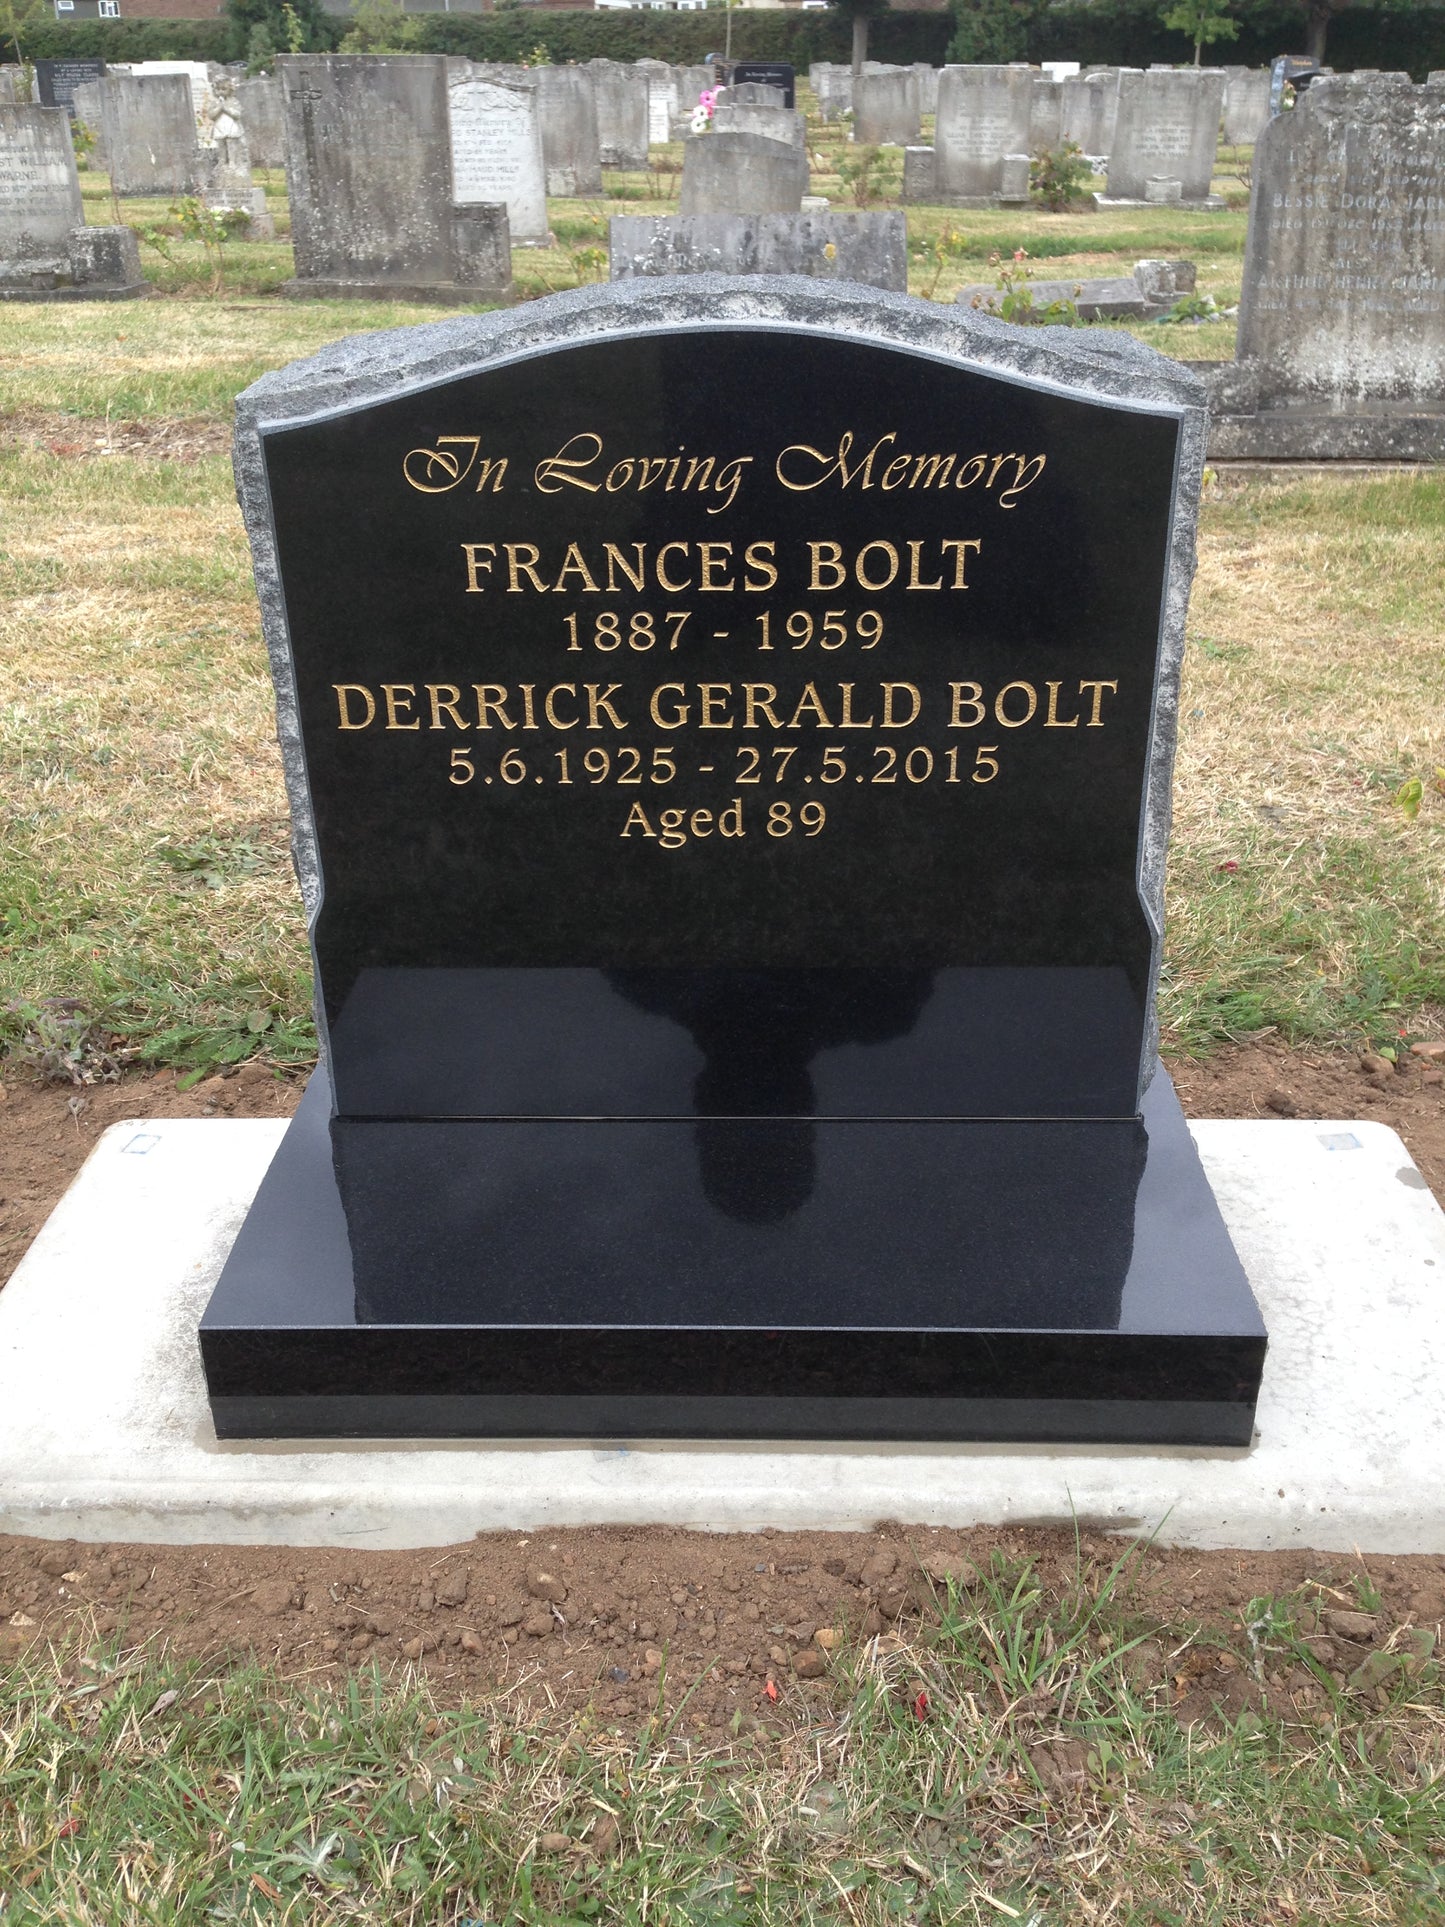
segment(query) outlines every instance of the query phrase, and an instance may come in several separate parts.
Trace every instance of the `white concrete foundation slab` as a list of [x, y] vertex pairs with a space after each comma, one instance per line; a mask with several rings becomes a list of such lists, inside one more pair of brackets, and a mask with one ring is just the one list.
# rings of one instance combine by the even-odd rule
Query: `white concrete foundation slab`
[[210, 1421], [195, 1332], [218, 1271], [285, 1128], [280, 1121], [151, 1120], [109, 1128], [0, 1298], [0, 1531], [89, 1541], [220, 1542], [403, 1548], [458, 1542], [484, 1530], [645, 1521], [709, 1529], [866, 1528], [882, 1517], [936, 1525], [1071, 1523], [1193, 1546], [1445, 1553], [1445, 1218], [1395, 1133], [1373, 1122], [1199, 1122], [1191, 1128], [1271, 1334], [1255, 1443], [1250, 1449], [941, 1445], [564, 1442], [218, 1443]]

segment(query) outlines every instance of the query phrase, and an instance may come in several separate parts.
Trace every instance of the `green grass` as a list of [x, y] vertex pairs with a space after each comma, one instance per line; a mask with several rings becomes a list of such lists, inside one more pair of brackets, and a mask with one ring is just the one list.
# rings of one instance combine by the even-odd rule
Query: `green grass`
[[[1314, 1613], [1308, 1595], [1250, 1601], [1230, 1630], [1161, 1625], [1137, 1602], [1129, 1553], [1105, 1574], [1086, 1568], [1061, 1590], [1046, 1589], [1029, 1563], [1000, 1556], [961, 1593], [948, 1586], [911, 1640], [891, 1635], [839, 1651], [828, 1694], [795, 1713], [786, 1687], [776, 1725], [705, 1731], [687, 1717], [686, 1681], [664, 1679], [653, 1714], [627, 1729], [498, 1693], [445, 1704], [412, 1672], [283, 1681], [245, 1661], [206, 1664], [96, 1646], [16, 1661], [0, 1670], [0, 1920], [74, 1927], [241, 1921], [420, 1923], [835, 1924], [1030, 1922], [1043, 1927], [1106, 1919], [1125, 1927], [1438, 1922], [1445, 1907], [1445, 1705], [1435, 1664], [1382, 1656], [1380, 1686], [1339, 1685], [1302, 1643]], [[1176, 1683], [1192, 1692], [1190, 1725], [1176, 1717]]]

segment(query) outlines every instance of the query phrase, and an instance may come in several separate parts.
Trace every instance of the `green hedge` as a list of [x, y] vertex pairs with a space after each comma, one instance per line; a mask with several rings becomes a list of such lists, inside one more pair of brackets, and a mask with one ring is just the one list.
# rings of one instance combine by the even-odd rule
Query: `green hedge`
[[[543, 43], [554, 62], [653, 57], [693, 65], [721, 44], [723, 23], [716, 13], [597, 12], [523, 7], [484, 15], [429, 14], [423, 20], [420, 48], [491, 60], [514, 60]], [[1035, 6], [1028, 22], [1028, 58], [1136, 65], [1189, 58], [1185, 37], [1159, 25], [1160, 0], [1084, 0], [1083, 4]], [[241, 57], [238, 30], [225, 20], [42, 21], [25, 38], [30, 57], [97, 55], [119, 61], [161, 58], [222, 59]], [[1408, 71], [1417, 79], [1445, 65], [1445, 5], [1403, 5], [1349, 6], [1330, 22], [1326, 58], [1340, 70], [1367, 67]], [[733, 17], [733, 52], [746, 58], [788, 60], [803, 69], [814, 59], [847, 60], [851, 47], [848, 23], [832, 11], [737, 11]], [[1304, 7], [1284, 0], [1238, 0], [1239, 38], [1211, 50], [1219, 63], [1261, 66], [1281, 52], [1303, 50]], [[887, 61], [942, 63], [956, 23], [948, 12], [889, 12], [871, 23], [870, 55]], [[344, 17], [327, 16], [327, 27], [339, 38], [346, 24]]]

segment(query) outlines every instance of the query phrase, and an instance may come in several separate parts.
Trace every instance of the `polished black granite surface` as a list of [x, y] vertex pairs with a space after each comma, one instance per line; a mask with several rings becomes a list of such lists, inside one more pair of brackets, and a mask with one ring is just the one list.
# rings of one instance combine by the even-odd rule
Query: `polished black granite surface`
[[585, 342], [262, 434], [324, 898], [312, 932], [339, 1109], [365, 1117], [775, 1114], [1132, 1117], [1136, 1110], [1155, 934], [1141, 904], [1137, 868], [1180, 423], [1170, 412], [1124, 408], [896, 349], [797, 330], [720, 329]]
[[648, 1436], [1082, 1439], [1247, 1444], [1265, 1345], [1263, 1326], [1165, 1074], [1148, 1091], [1141, 1123], [696, 1120], [357, 1123], [331, 1117], [325, 1074], [316, 1075], [232, 1252], [200, 1330], [213, 1411], [221, 1436]]

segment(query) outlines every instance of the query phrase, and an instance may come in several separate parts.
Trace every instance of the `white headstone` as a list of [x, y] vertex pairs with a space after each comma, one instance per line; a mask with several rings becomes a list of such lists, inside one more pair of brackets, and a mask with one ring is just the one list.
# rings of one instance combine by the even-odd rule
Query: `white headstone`
[[458, 204], [503, 202], [507, 207], [513, 245], [545, 245], [549, 241], [541, 135], [534, 95], [494, 83], [452, 69], [448, 87], [453, 195]]

